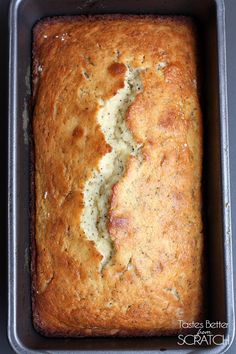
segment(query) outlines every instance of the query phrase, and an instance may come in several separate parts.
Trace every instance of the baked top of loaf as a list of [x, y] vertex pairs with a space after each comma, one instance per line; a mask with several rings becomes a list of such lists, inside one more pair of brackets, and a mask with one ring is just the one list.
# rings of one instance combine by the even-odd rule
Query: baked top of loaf
[[105, 15], [90, 17], [65, 17], [41, 20], [34, 28], [33, 53], [33, 131], [35, 154], [35, 202], [32, 262], [33, 313], [35, 327], [46, 335], [78, 336], [107, 335], [157, 335], [180, 332], [179, 320], [196, 321], [201, 319], [203, 312], [203, 232], [201, 210], [202, 131], [198, 91], [196, 37], [194, 26], [189, 18], [177, 17]]

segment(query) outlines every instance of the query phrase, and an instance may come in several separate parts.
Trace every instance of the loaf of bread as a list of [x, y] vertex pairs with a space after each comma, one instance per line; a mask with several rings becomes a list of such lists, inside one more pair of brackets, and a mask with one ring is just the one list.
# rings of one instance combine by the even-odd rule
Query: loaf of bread
[[132, 336], [165, 335], [181, 332], [180, 320], [189, 322], [201, 320], [204, 315], [203, 237], [201, 183], [202, 173], [202, 129], [198, 81], [196, 31], [191, 19], [179, 17], [105, 15], [90, 17], [62, 17], [41, 20], [34, 28], [33, 49], [33, 92], [34, 196], [32, 251], [32, 288], [33, 316], [35, 327], [46, 336]]

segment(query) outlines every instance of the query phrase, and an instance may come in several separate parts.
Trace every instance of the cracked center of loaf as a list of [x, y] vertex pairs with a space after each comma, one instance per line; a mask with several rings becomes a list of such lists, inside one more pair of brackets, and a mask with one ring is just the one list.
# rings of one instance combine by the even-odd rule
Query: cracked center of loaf
[[130, 155], [134, 156], [138, 158], [141, 156], [140, 151], [141, 145], [137, 144], [134, 140], [131, 133], [127, 127], [125, 118], [129, 107], [136, 97], [137, 93], [141, 92], [143, 88], [138, 69], [132, 69], [128, 66], [125, 77], [124, 87], [117, 92], [115, 96], [105, 102], [101, 100], [101, 108], [98, 114], [97, 119], [105, 138], [106, 142], [111, 146], [112, 150], [101, 158], [99, 163], [98, 170], [93, 171], [92, 177], [85, 183], [84, 194], [84, 208], [81, 221], [81, 225], [88, 239], [94, 241], [97, 249], [103, 257], [101, 264], [101, 269], [108, 263], [112, 256], [113, 252], [113, 245], [108, 230], [108, 218], [110, 199], [112, 191], [112, 187], [121, 179], [125, 172], [127, 161]]

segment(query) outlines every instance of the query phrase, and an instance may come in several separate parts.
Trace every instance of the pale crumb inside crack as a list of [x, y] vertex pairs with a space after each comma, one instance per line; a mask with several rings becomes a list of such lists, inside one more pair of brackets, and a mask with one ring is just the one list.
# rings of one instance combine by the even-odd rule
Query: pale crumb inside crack
[[111, 258], [114, 252], [112, 241], [109, 234], [107, 225], [109, 208], [109, 202], [112, 191], [112, 187], [121, 179], [125, 172], [127, 163], [129, 157], [133, 156], [142, 161], [141, 149], [142, 145], [136, 143], [132, 135], [127, 126], [125, 119], [129, 106], [133, 103], [138, 93], [143, 90], [139, 69], [133, 69], [128, 66], [125, 78], [125, 86], [116, 93], [117, 94], [107, 101], [99, 100], [101, 107], [97, 119], [105, 138], [106, 142], [112, 147], [112, 151], [104, 155], [100, 161], [98, 170], [94, 171], [92, 177], [85, 183], [84, 194], [84, 208], [81, 221], [81, 225], [88, 239], [94, 241], [97, 249], [103, 257], [100, 267], [100, 272]]

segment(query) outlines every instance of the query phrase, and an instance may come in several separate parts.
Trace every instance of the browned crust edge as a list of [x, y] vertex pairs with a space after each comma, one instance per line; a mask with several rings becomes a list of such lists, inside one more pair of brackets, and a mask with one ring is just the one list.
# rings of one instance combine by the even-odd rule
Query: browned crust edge
[[[43, 326], [38, 317], [34, 317], [34, 327], [37, 332], [46, 337], [51, 338], [56, 337], [67, 338], [69, 337], [73, 338], [92, 337], [107, 337], [118, 338], [141, 337], [153, 337], [174, 336], [177, 340], [177, 335], [182, 334], [184, 335], [189, 334], [196, 334], [198, 329], [191, 328], [162, 331], [148, 330], [150, 331], [134, 330], [126, 330], [122, 329], [114, 334], [112, 334], [112, 327], [110, 330], [106, 329], [97, 329], [89, 328], [78, 331], [74, 330], [74, 331], [69, 330], [64, 332], [62, 331], [56, 331], [51, 328], [47, 328]], [[87, 330], [91, 330], [91, 334], [89, 336]]]
[[165, 21], [167, 20], [171, 22], [175, 22], [188, 24], [192, 24], [196, 21], [192, 16], [178, 15], [170, 15], [148, 14], [126, 14], [117, 13], [113, 14], [99, 14], [89, 15], [91, 14], [85, 15], [74, 15], [56, 16], [52, 16], [44, 17], [36, 22], [33, 28], [33, 33], [36, 33], [39, 28], [44, 24], [51, 23], [51, 24], [61, 22], [61, 23], [70, 21], [71, 22], [82, 21], [91, 22], [99, 20], [102, 21], [102, 20], [111, 21], [119, 19], [127, 20], [138, 19], [149, 19], [161, 21]]
[[[36, 40], [34, 40], [41, 27], [45, 24], [72, 21], [70, 22], [82, 21], [91, 22], [99, 20], [106, 20], [111, 21], [117, 19], [131, 20], [134, 19], [151, 19], [153, 20], [174, 22], [191, 25], [198, 41], [197, 28], [194, 18], [190, 16], [176, 15], [172, 15], [136, 14], [98, 14], [94, 15], [84, 15], [62, 16], [45, 17], [36, 22], [32, 31], [33, 35], [32, 48], [32, 63], [31, 68], [32, 72], [31, 77], [32, 94], [31, 105], [31, 119], [29, 136], [30, 158], [30, 262], [31, 284], [31, 299], [33, 326], [38, 333], [46, 337], [57, 337], [66, 338], [71, 337], [75, 338], [84, 337], [128, 337], [175, 336], [182, 334], [194, 333], [194, 329], [179, 329], [167, 331], [159, 331], [151, 330], [147, 331], [133, 330], [121, 330], [113, 335], [111, 330], [103, 329], [91, 329], [91, 334], [89, 335], [86, 333], [89, 329], [69, 331], [56, 331], [52, 328], [46, 327], [40, 320], [35, 298], [36, 298], [37, 253], [36, 249], [35, 226], [36, 207], [35, 206], [36, 195], [35, 188], [35, 150], [33, 128], [33, 122], [35, 99], [37, 95], [37, 85], [35, 81], [37, 78], [36, 63], [37, 65], [37, 53], [38, 53]], [[204, 303], [200, 316], [200, 320], [204, 319], [205, 309], [205, 305]], [[203, 287], [205, 290], [205, 281]], [[205, 269], [205, 261], [203, 260]], [[205, 253], [205, 246], [204, 248], [204, 255]]]

